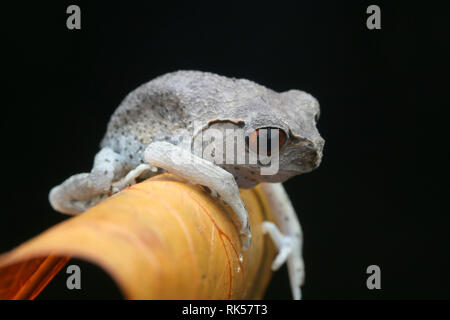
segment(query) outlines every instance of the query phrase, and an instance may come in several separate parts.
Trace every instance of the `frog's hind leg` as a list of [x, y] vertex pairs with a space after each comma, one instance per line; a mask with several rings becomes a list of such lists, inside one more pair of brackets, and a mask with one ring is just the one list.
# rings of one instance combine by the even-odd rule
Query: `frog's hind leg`
[[262, 183], [261, 188], [268, 202], [270, 208], [274, 215], [277, 225], [272, 222], [266, 221], [262, 223], [262, 231], [270, 236], [278, 250], [278, 254], [272, 265], [272, 270], [278, 270], [286, 261], [288, 269], [293, 299], [297, 300], [301, 299], [301, 287], [304, 281], [305, 272], [304, 269], [304, 263], [302, 255], [303, 237], [301, 226], [294, 209], [290, 201], [288, 196], [281, 183]]
[[57, 211], [68, 214], [77, 214], [82, 212], [106, 198], [111, 192], [112, 181], [119, 177], [123, 176], [125, 171], [122, 156], [116, 153], [111, 148], [102, 148], [95, 157], [94, 165], [90, 173], [81, 173], [72, 176], [59, 185], [53, 188], [49, 194], [49, 200], [52, 207]]

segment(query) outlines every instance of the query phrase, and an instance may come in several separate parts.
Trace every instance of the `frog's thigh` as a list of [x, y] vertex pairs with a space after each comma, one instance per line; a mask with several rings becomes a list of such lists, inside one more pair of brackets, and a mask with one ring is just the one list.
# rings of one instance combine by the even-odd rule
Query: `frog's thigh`
[[268, 233], [277, 247], [279, 252], [272, 265], [273, 270], [278, 269], [283, 263], [287, 261], [288, 269], [292, 292], [294, 299], [301, 299], [301, 293], [300, 287], [303, 283], [304, 277], [304, 264], [302, 256], [302, 229], [294, 209], [281, 183], [262, 183], [261, 188], [264, 193], [269, 205], [270, 209], [274, 213], [276, 222], [280, 226], [280, 230], [274, 223], [266, 221], [262, 225], [262, 229], [264, 233]]
[[94, 165], [90, 173], [82, 173], [71, 176], [61, 184], [55, 187], [49, 192], [49, 199], [50, 203], [55, 210], [67, 214], [77, 214], [82, 212], [104, 199], [109, 191], [113, 180], [115, 176], [123, 171], [123, 167], [122, 156], [116, 153], [109, 148], [104, 148], [97, 153], [94, 161]]
[[231, 206], [238, 218], [241, 225], [240, 233], [245, 236], [244, 248], [248, 248], [250, 244], [251, 235], [249, 227], [248, 215], [239, 193], [238, 187], [232, 174], [222, 168], [179, 147], [166, 142], [153, 142], [146, 148], [144, 156], [146, 161], [154, 166], [162, 168], [192, 183], [206, 186], [220, 195], [221, 199]]

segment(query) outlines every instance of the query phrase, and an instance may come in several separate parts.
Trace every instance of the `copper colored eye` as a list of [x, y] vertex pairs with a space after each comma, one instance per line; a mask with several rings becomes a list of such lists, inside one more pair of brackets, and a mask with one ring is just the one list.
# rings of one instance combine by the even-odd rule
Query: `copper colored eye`
[[[254, 152], [264, 154], [264, 150], [259, 150], [261, 145], [265, 142], [267, 147], [267, 155], [270, 156], [274, 152], [278, 151], [285, 143], [287, 139], [286, 133], [282, 130], [277, 128], [273, 128], [267, 127], [269, 128], [264, 128], [258, 129], [254, 131], [249, 135], [248, 140], [248, 144], [250, 149]], [[278, 146], [276, 146], [276, 143], [273, 143], [273, 139], [277, 137], [278, 135]]]

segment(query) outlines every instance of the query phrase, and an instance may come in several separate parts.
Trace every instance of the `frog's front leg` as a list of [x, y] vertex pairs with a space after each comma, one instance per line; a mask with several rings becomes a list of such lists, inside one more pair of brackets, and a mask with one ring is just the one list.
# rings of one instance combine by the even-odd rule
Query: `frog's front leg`
[[111, 148], [103, 148], [96, 155], [94, 161], [94, 165], [90, 173], [82, 173], [71, 176], [61, 184], [53, 188], [49, 194], [49, 200], [52, 207], [57, 211], [68, 214], [77, 214], [83, 212], [107, 197], [111, 189], [112, 182], [114, 178], [123, 174], [124, 170], [122, 156], [116, 153]]
[[134, 169], [129, 171], [126, 176], [112, 184], [111, 189], [112, 193], [116, 193], [127, 187], [136, 183], [136, 179], [140, 177], [147, 172], [151, 172], [154, 174], [156, 174], [158, 170], [157, 168], [149, 164], [140, 164]]
[[288, 270], [293, 298], [297, 300], [301, 299], [301, 291], [300, 287], [304, 281], [304, 262], [302, 256], [302, 246], [303, 238], [301, 226], [294, 209], [281, 183], [262, 183], [261, 187], [265, 195], [271, 210], [275, 214], [275, 219], [279, 227], [273, 223], [267, 221], [262, 223], [262, 229], [264, 233], [268, 233], [277, 247], [279, 252], [272, 265], [272, 270], [277, 270], [283, 263], [287, 261]]
[[249, 218], [239, 193], [238, 187], [232, 174], [211, 162], [195, 155], [190, 152], [170, 143], [164, 142], [152, 142], [146, 149], [144, 155], [146, 161], [154, 166], [162, 168], [192, 183], [202, 185], [214, 190], [220, 197], [224, 201], [231, 207], [237, 216], [240, 223], [240, 235], [244, 237], [243, 242], [243, 248], [247, 250], [251, 241], [251, 234], [249, 226]]

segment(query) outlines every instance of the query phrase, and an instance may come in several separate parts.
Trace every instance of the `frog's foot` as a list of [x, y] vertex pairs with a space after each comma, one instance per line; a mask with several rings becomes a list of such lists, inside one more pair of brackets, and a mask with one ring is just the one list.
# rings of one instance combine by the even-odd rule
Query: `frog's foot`
[[77, 214], [83, 212], [94, 205], [106, 198], [110, 192], [113, 179], [118, 174], [120, 174], [123, 169], [121, 160], [121, 156], [109, 148], [104, 148], [97, 153], [94, 161], [94, 165], [90, 173], [82, 173], [71, 176], [61, 184], [53, 188], [49, 194], [49, 200], [52, 207], [57, 211], [68, 214]]
[[175, 145], [165, 142], [152, 142], [146, 149], [144, 155], [146, 161], [152, 165], [166, 170], [173, 173], [191, 183], [205, 186], [219, 195], [221, 199], [231, 207], [236, 215], [240, 225], [239, 231], [243, 248], [245, 250], [250, 246], [251, 240], [251, 234], [249, 224], [248, 214], [240, 197], [238, 187], [232, 174], [211, 162], [195, 155]]
[[301, 299], [301, 290], [300, 288], [304, 281], [304, 262], [301, 255], [301, 241], [298, 237], [286, 235], [283, 235], [275, 224], [268, 221], [262, 222], [262, 229], [263, 233], [268, 233], [278, 250], [278, 254], [272, 264], [272, 270], [275, 271], [279, 269], [285, 262], [287, 262], [290, 281], [293, 297], [296, 301]]
[[[288, 196], [281, 183], [262, 183], [261, 188], [267, 200], [268, 205], [274, 216], [277, 225], [271, 222], [264, 222], [262, 225], [262, 231], [269, 234], [279, 251], [278, 255], [275, 259], [272, 266], [274, 270], [278, 269], [286, 261], [288, 269], [292, 293], [294, 299], [301, 299], [301, 293], [300, 287], [304, 281], [304, 264], [302, 256], [302, 251], [303, 239], [301, 226], [294, 209], [290, 201]], [[280, 231], [277, 226], [282, 230]]]

